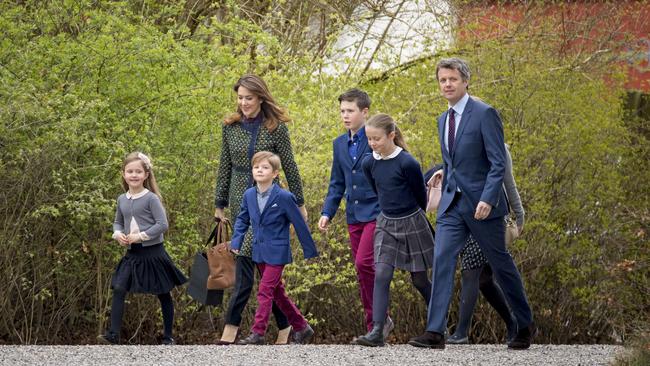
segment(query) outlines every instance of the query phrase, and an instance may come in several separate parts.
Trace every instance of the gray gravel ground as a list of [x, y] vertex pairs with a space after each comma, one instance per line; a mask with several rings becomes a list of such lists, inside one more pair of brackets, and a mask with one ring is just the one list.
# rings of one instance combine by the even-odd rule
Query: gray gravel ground
[[406, 345], [393, 345], [380, 348], [367, 348], [359, 346], [345, 345], [267, 346], [225, 346], [203, 345], [169, 346], [0, 346], [0, 365], [109, 365], [113, 366], [124, 365], [282, 365], [398, 365], [406, 366], [425, 365], [493, 365], [497, 366], [512, 365], [608, 365], [623, 351], [623, 347], [607, 345], [533, 345], [528, 351], [510, 351], [503, 345], [459, 345], [449, 346], [444, 350], [419, 349]]

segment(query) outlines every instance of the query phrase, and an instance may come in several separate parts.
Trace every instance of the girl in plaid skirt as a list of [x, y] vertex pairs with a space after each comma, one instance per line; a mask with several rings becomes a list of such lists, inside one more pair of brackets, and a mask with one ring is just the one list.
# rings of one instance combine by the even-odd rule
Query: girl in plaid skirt
[[377, 195], [381, 212], [377, 218], [374, 240], [375, 270], [373, 301], [373, 327], [371, 331], [355, 340], [357, 344], [368, 346], [383, 346], [385, 341], [383, 334], [389, 302], [389, 290], [395, 268], [410, 271], [413, 284], [422, 296], [426, 306], [428, 306], [431, 294], [431, 285], [426, 271], [432, 266], [434, 239], [433, 230], [425, 215], [426, 203], [426, 189], [420, 165], [406, 150], [406, 144], [394, 120], [387, 114], [379, 114], [366, 121], [366, 135], [374, 154], [363, 161], [363, 170], [371, 186]]

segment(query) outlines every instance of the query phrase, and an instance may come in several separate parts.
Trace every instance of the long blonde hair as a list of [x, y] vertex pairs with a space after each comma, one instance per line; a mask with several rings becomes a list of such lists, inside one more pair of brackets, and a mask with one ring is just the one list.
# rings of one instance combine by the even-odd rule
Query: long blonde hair
[[[280, 123], [286, 123], [291, 122], [286, 110], [277, 105], [268, 88], [263, 79], [258, 76], [251, 74], [245, 74], [235, 84], [233, 88], [236, 93], [241, 86], [249, 90], [261, 100], [261, 112], [264, 118], [264, 125], [268, 130], [272, 132], [277, 128]], [[242, 120], [243, 113], [239, 105], [236, 112], [225, 119], [224, 124], [229, 125]]]
[[394, 144], [400, 147], [404, 150], [408, 150], [407, 144], [406, 144], [402, 134], [396, 123], [390, 115], [381, 113], [375, 115], [366, 121], [365, 125], [375, 128], [382, 129], [387, 135], [395, 131]]
[[[162, 202], [162, 197], [158, 186], [155, 177], [153, 170], [153, 166], [149, 157], [141, 152], [136, 151], [131, 153], [127, 155], [123, 162], [121, 170], [124, 174], [125, 166], [134, 161], [140, 161], [141, 164], [144, 170], [148, 173], [148, 177], [144, 180], [143, 186], [158, 196]], [[122, 173], [121, 185], [125, 192], [128, 192], [129, 187]]]

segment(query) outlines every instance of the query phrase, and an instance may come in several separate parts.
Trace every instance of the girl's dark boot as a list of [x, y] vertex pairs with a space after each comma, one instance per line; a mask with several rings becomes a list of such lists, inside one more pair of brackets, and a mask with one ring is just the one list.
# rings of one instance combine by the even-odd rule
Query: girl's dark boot
[[364, 346], [375, 347], [384, 346], [385, 344], [383, 333], [385, 322], [373, 322], [373, 326], [372, 330], [365, 335], [358, 337], [356, 343]]

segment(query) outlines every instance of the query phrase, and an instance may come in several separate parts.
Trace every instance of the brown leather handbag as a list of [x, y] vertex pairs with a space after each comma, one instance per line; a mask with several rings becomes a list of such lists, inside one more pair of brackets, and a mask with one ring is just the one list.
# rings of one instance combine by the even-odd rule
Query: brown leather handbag
[[226, 289], [235, 285], [235, 262], [234, 257], [230, 250], [230, 235], [231, 227], [229, 221], [221, 219], [213, 230], [208, 240], [208, 246], [212, 242], [212, 246], [207, 249], [207, 257], [209, 268], [209, 275], [207, 281], [207, 289]]

